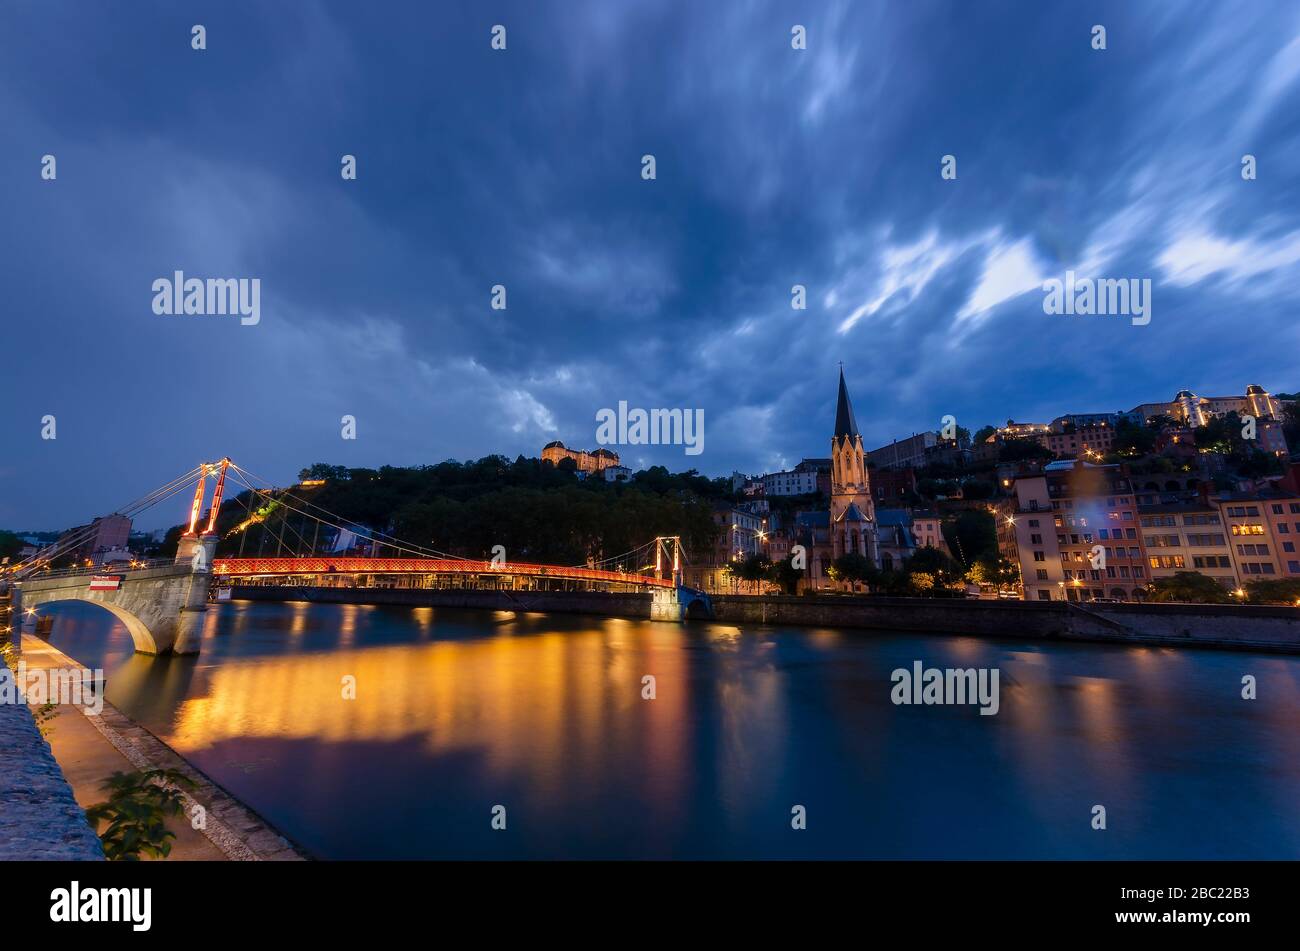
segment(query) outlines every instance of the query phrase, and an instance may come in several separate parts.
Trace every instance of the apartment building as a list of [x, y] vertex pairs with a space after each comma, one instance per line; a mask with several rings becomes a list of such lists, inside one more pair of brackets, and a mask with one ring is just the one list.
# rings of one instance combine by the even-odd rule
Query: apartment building
[[760, 478], [765, 496], [791, 496], [815, 494], [818, 490], [818, 473], [812, 469], [784, 471], [766, 474]]
[[920, 467], [926, 464], [928, 451], [939, 445], [939, 434], [928, 430], [900, 440], [893, 440], [890, 444], [871, 450], [866, 453], [868, 463], [873, 467], [882, 469], [891, 468]]
[[1141, 600], [1149, 577], [1132, 483], [1125, 468], [1117, 465], [1094, 465], [1078, 459], [1049, 463], [1041, 473], [1014, 479], [1011, 497], [998, 506], [999, 541], [1003, 556], [1019, 566], [1026, 600], [1058, 600], [1085, 601], [1098, 599]]
[[729, 563], [741, 561], [763, 550], [763, 543], [766, 533], [766, 519], [760, 514], [721, 504], [713, 510], [713, 520], [720, 530], [711, 548], [692, 552], [683, 571], [685, 584], [706, 591], [734, 591], [738, 589], [725, 570]]
[[911, 529], [917, 548], [932, 547], [951, 555], [941, 529], [941, 520], [937, 513], [931, 511], [913, 509]]
[[1171, 577], [1179, 571], [1194, 571], [1212, 578], [1228, 590], [1235, 589], [1240, 583], [1228, 534], [1217, 505], [1207, 499], [1202, 500], [1139, 505], [1138, 510], [1149, 575], [1154, 579]]
[[1300, 578], [1300, 555], [1297, 551], [1297, 544], [1300, 540], [1300, 495], [1282, 488], [1252, 493], [1230, 493], [1219, 496], [1214, 500], [1225, 528], [1237, 577], [1240, 583], [1263, 579]]
[[1059, 458], [1076, 458], [1082, 456], [1090, 456], [1098, 458], [1111, 451], [1114, 444], [1115, 434], [1114, 428], [1103, 422], [1059, 432], [1055, 431], [1037, 435], [1037, 441]]

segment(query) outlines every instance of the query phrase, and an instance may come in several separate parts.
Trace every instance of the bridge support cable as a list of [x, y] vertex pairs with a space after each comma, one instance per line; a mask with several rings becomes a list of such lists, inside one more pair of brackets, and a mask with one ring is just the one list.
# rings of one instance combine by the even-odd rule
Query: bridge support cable
[[651, 550], [658, 543], [656, 539], [621, 554], [587, 562], [582, 565], [567, 566], [576, 568], [581, 567], [598, 568], [603, 565], [609, 565], [628, 560], [639, 561], [643, 558], [648, 558]]
[[[281, 504], [332, 528], [358, 535], [368, 536], [375, 545], [382, 544], [395, 550], [420, 557], [471, 560], [426, 546], [404, 540], [384, 532], [339, 516], [306, 499], [290, 496], [294, 502], [324, 514], [317, 516], [286, 502], [283, 497], [279, 500]], [[652, 553], [658, 543], [658, 539], [651, 539], [642, 545], [622, 553], [566, 567], [577, 568], [589, 567], [595, 569], [624, 562], [631, 564], [633, 569], [648, 568]], [[242, 484], [254, 491], [260, 491], [256, 484], [271, 485], [268, 481], [252, 473], [244, 467], [232, 462], [231, 467]]]
[[[394, 549], [417, 557], [459, 560], [470, 560], [425, 546], [403, 540], [389, 534], [335, 514], [308, 500], [290, 496], [295, 503], [300, 503], [303, 508], [285, 501], [283, 496], [277, 500], [280, 505], [337, 530], [362, 537], [370, 537], [372, 541], [383, 540], [383, 544]], [[242, 484], [256, 492], [269, 491], [258, 487], [255, 483], [269, 484], [264, 480], [232, 462], [231, 467]], [[305, 510], [311, 508], [324, 514], [316, 515]], [[283, 490], [287, 496], [289, 490]]]
[[[285, 530], [292, 532], [315, 559], [318, 550], [319, 528], [323, 525], [338, 532], [369, 539], [372, 544], [372, 557], [366, 561], [389, 563], [392, 559], [376, 557], [381, 544], [396, 556], [464, 564], [467, 570], [493, 570], [489, 563], [452, 554], [409, 541], [341, 516], [307, 499], [294, 495], [287, 489], [277, 491], [265, 480], [236, 463], [230, 462], [230, 475], [253, 495], [276, 503], [282, 510], [277, 533], [277, 557], [283, 551]], [[636, 575], [653, 567], [657, 549], [663, 547], [674, 569], [674, 580], [680, 580], [682, 553], [679, 536], [662, 536], [622, 553], [589, 561], [582, 565], [558, 566], [552, 570], [589, 571], [599, 575]], [[290, 511], [315, 525], [311, 543], [289, 517]], [[267, 519], [259, 549], [264, 553], [266, 537], [276, 528], [272, 519]], [[617, 566], [617, 570], [606, 570], [608, 566]], [[241, 558], [245, 543], [241, 540]], [[602, 582], [614, 579], [602, 576]]]
[[[74, 531], [49, 548], [41, 550], [28, 559], [9, 567], [8, 572], [15, 577], [27, 574], [42, 564], [49, 564], [77, 549], [95, 536], [97, 530], [93, 522]], [[203, 472], [203, 466], [196, 466], [191, 470], [127, 504], [116, 509], [111, 514], [134, 518], [148, 509], [187, 489]]]

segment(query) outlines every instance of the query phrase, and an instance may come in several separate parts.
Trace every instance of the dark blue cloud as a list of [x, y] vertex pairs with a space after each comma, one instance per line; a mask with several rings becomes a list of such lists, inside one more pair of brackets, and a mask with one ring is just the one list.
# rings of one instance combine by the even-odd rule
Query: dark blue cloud
[[[1300, 16], [1292, 4], [776, 3], [257, 4], [8, 5], [0, 16], [0, 91], [6, 375], [0, 526], [57, 526], [96, 514], [203, 459], [226, 453], [282, 481], [311, 461], [409, 464], [495, 452], [535, 454], [550, 438], [590, 446], [602, 406], [703, 407], [706, 453], [627, 448], [630, 461], [723, 472], [772, 468], [827, 449], [837, 361], [844, 360], [865, 435], [874, 442], [932, 427], [949, 412], [972, 428], [989, 421], [1126, 407], [1182, 389], [1238, 392], [1249, 382], [1295, 390], [1300, 257]], [[1045, 316], [1040, 283], [1069, 269], [1109, 277], [1151, 277], [1156, 288], [1152, 324]], [[260, 277], [263, 287], [261, 324], [154, 316], [150, 283], [178, 268], [194, 276]], [[42, 154], [58, 155], [58, 182], [39, 181]], [[359, 180], [339, 179], [342, 154], [358, 156]], [[59, 440], [39, 440], [39, 419], [56, 414]], [[790, 286], [807, 285], [809, 309], [790, 310]], [[1259, 180], [1241, 181], [1240, 157], [1257, 155]], [[192, 23], [207, 26], [208, 50], [189, 49]], [[339, 439], [342, 414], [357, 416], [359, 439]], [[508, 287], [507, 311], [488, 308], [492, 285]], [[957, 155], [958, 180], [939, 179], [942, 155]], [[508, 50], [489, 49], [494, 23], [507, 25]], [[640, 180], [642, 154], [657, 156], [657, 181]], [[807, 26], [808, 50], [790, 49], [792, 24]], [[1092, 25], [1106, 25], [1107, 50], [1090, 49]]]

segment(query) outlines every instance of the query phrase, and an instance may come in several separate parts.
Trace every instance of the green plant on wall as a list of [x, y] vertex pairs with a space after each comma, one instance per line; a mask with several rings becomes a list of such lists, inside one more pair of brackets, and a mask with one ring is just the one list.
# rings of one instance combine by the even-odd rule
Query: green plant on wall
[[[31, 711], [36, 725], [42, 737], [47, 739], [53, 732], [53, 728], [50, 723], [60, 712], [57, 705], [51, 702], [47, 702], [32, 707]], [[5, 643], [0, 649], [4, 663], [15, 676], [17, 675], [18, 652], [11, 643]]]
[[105, 822], [107, 827], [98, 832], [106, 856], [109, 860], [138, 861], [141, 857], [164, 858], [169, 855], [175, 834], [166, 828], [166, 819], [182, 814], [184, 802], [182, 788], [193, 789], [195, 784], [183, 773], [174, 769], [154, 769], [134, 772], [116, 772], [102, 784], [109, 795], [107, 801], [93, 805], [86, 810], [87, 819], [96, 831]]

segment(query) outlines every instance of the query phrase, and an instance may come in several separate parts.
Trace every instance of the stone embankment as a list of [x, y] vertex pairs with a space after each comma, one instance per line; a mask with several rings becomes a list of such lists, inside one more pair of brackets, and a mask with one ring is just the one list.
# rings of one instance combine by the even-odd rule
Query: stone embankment
[[[1170, 646], [1185, 646], [1300, 653], [1300, 609], [1281, 606], [1112, 603], [1080, 605], [1070, 602], [1036, 602], [823, 595], [813, 597], [712, 595], [714, 620], [739, 625], [787, 625], [1051, 640], [1085, 641]], [[279, 586], [235, 586], [233, 599], [437, 607], [571, 613], [638, 618], [651, 617], [651, 596], [647, 593], [489, 591], [444, 589], [323, 588]]]

